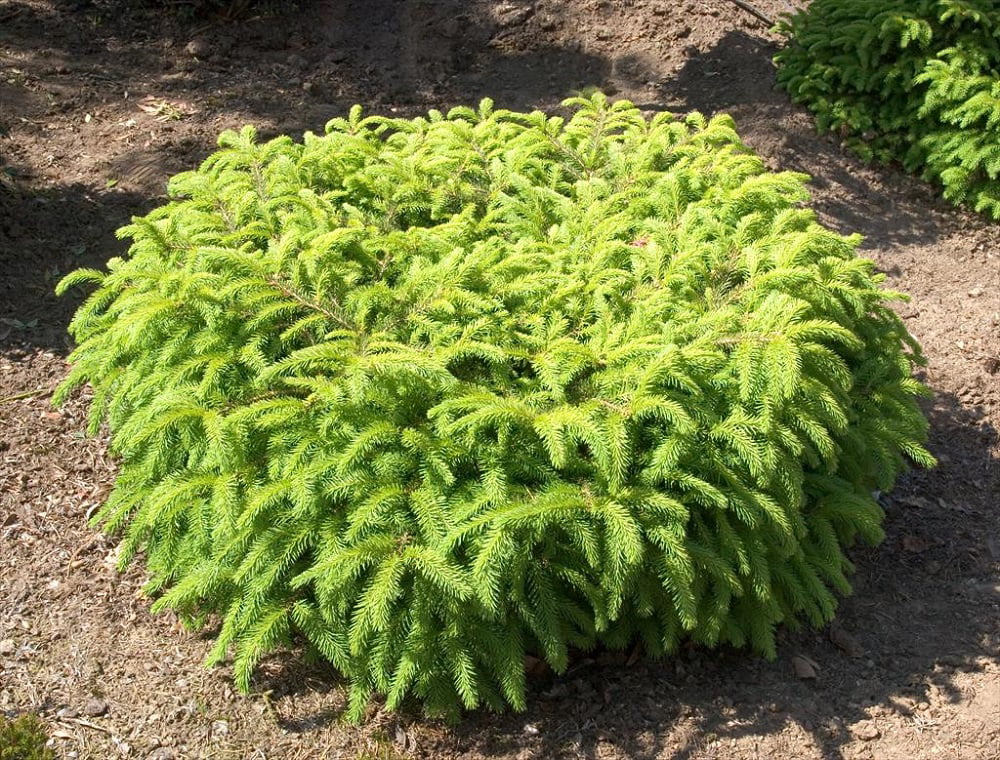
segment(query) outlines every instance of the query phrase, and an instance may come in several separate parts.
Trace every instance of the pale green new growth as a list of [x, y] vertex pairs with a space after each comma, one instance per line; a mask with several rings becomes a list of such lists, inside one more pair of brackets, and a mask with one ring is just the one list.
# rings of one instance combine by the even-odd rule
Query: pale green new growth
[[222, 622], [212, 662], [235, 652], [235, 679], [247, 689], [259, 658], [295, 637], [306, 640], [351, 682], [351, 716], [359, 719], [372, 695], [384, 694], [391, 710], [413, 695], [434, 713], [525, 705], [524, 654], [536, 654], [561, 672], [575, 649], [628, 646], [638, 638], [652, 657], [674, 650], [682, 639], [749, 646], [773, 656], [776, 624], [829, 621], [851, 566], [842, 548], [857, 539], [880, 541], [882, 514], [871, 492], [890, 487], [908, 458], [930, 465], [911, 367], [920, 351], [887, 304], [871, 262], [855, 257], [857, 242], [816, 225], [800, 175], [771, 173], [741, 144], [729, 117], [643, 117], [633, 105], [597, 97], [567, 101], [573, 118], [462, 108], [413, 120], [362, 117], [360, 107], [329, 123], [326, 135], [257, 143], [251, 128], [221, 137], [222, 152], [171, 182], [172, 202], [121, 230], [133, 242], [129, 258], [67, 278], [63, 286], [100, 281], [70, 327], [79, 344], [60, 399], [83, 382], [94, 385], [92, 429], [107, 421], [123, 470], [99, 520], [124, 532], [123, 564], [145, 551], [157, 609], [174, 608], [198, 622], [217, 612]]

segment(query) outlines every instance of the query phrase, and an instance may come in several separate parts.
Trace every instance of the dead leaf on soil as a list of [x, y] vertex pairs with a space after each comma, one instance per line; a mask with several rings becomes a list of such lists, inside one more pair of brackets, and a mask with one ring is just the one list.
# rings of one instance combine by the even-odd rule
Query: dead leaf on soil
[[872, 741], [880, 737], [881, 733], [873, 721], [862, 721], [851, 727], [852, 734], [858, 739], [865, 741]]
[[119, 574], [118, 567], [119, 562], [123, 549], [122, 545], [118, 545], [107, 552], [103, 561], [106, 568], [115, 574]]
[[109, 706], [106, 700], [96, 698], [92, 698], [83, 706], [82, 713], [88, 717], [102, 717], [108, 712]]
[[155, 117], [159, 121], [163, 122], [170, 121], [178, 121], [195, 112], [193, 108], [184, 103], [168, 101], [164, 99], [149, 95], [137, 103], [137, 107], [144, 112]]
[[999, 542], [995, 536], [988, 536], [986, 539], [986, 543], [988, 551], [993, 562], [1000, 562], [1000, 540]]
[[548, 663], [541, 659], [530, 655], [525, 655], [524, 660], [524, 668], [527, 675], [532, 676], [541, 676], [551, 672]]
[[416, 741], [412, 734], [404, 729], [401, 725], [397, 725], [395, 729], [394, 742], [403, 752], [413, 752], [416, 748]]
[[926, 551], [929, 546], [925, 540], [918, 536], [907, 534], [902, 539], [902, 546], [905, 551], [912, 553], [922, 553]]
[[796, 677], [802, 680], [815, 680], [818, 675], [819, 665], [811, 659], [803, 655], [796, 655], [791, 658], [792, 666]]
[[929, 499], [919, 496], [914, 495], [912, 496], [902, 496], [896, 499], [898, 502], [905, 505], [925, 509], [933, 509], [933, 504]]
[[835, 646], [843, 651], [850, 657], [855, 658], [862, 656], [865, 651], [856, 638], [846, 631], [839, 625], [835, 623], [830, 627], [829, 634], [830, 640]]

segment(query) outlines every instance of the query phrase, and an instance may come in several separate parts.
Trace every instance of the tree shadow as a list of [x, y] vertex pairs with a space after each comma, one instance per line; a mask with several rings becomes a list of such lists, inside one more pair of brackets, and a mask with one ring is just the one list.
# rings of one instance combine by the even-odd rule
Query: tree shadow
[[78, 267], [102, 267], [110, 257], [124, 253], [127, 246], [114, 237], [115, 229], [128, 222], [132, 215], [150, 209], [152, 201], [141, 194], [109, 190], [104, 192], [79, 184], [41, 189], [30, 188], [15, 170], [14, 178], [0, 187], [0, 351], [38, 347], [65, 353], [71, 347], [66, 328], [83, 295], [82, 289], [60, 298], [55, 295], [55, 286], [64, 275]]
[[956, 227], [956, 209], [941, 198], [935, 188], [895, 166], [867, 165], [840, 143], [840, 138], [832, 134], [818, 135], [812, 113], [792, 104], [784, 91], [777, 89], [773, 59], [779, 48], [774, 42], [737, 30], [727, 32], [711, 50], [690, 57], [675, 77], [659, 84], [660, 98], [673, 110], [698, 110], [708, 114], [724, 111], [735, 117], [742, 138], [774, 169], [804, 172], [812, 177], [811, 185], [823, 191], [812, 204], [823, 223], [842, 233], [861, 232], [865, 237], [865, 249], [930, 243], [946, 235]]
[[[261, 138], [322, 130], [326, 122], [360, 101], [369, 111], [412, 115], [492, 96], [506, 108], [552, 107], [576, 90], [604, 83], [610, 69], [606, 60], [573, 47], [543, 43], [525, 48], [512, 43], [507, 34], [512, 24], [533, 23], [531, 3], [512, 4], [496, 18], [459, 0], [332, 0], [300, 3], [301, 10], [223, 22], [164, 13], [161, 3], [54, 1], [48, 4], [8, 2], [0, 32], [0, 70], [17, 73], [4, 82], [0, 163], [9, 176], [0, 189], [3, 219], [0, 223], [0, 346], [33, 346], [65, 353], [70, 346], [65, 330], [81, 294], [57, 300], [52, 289], [61, 276], [77, 266], [100, 266], [127, 248], [113, 236], [116, 229], [162, 200], [168, 177], [197, 165], [214, 150], [217, 133], [249, 122], [258, 126]], [[64, 111], [87, 115], [85, 123], [67, 127], [74, 137], [56, 142], [68, 153], [47, 158], [19, 150], [19, 137], [46, 139]], [[80, 179], [68, 180], [70, 166], [76, 168]]]
[[327, 121], [357, 101], [372, 109], [388, 108], [406, 114], [493, 97], [505, 107], [520, 109], [554, 105], [581, 88], [606, 86], [612, 64], [572, 42], [555, 43], [540, 33], [538, 41], [527, 45], [510, 31], [523, 25], [548, 29], [553, 18], [534, 14], [534, 3], [521, 0], [498, 7], [455, 0], [317, 0], [298, 3], [299, 10], [223, 22], [165, 14], [160, 3], [125, 3], [120, 0], [96, 0], [92, 4], [64, 3], [78, 23], [67, 24], [63, 14], [25, 3], [11, 3], [11, 21], [0, 33], [0, 42], [38, 77], [51, 79], [52, 85], [79, 80], [102, 92], [154, 93], [167, 97], [209, 93], [200, 115], [201, 121], [247, 116], [271, 131], [297, 135], [307, 129], [320, 130]]

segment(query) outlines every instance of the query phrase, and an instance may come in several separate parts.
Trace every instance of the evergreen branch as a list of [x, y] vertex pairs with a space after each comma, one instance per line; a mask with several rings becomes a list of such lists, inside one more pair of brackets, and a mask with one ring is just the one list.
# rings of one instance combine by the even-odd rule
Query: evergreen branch
[[1000, 57], [1000, 7], [992, 0], [889, 0], [876, 4], [863, 0], [815, 0], [805, 9], [781, 21], [780, 28], [790, 40], [774, 59], [779, 66], [778, 82], [796, 102], [806, 104], [815, 114], [820, 131], [837, 131], [847, 137], [847, 144], [866, 160], [893, 161], [941, 186], [945, 198], [1000, 220], [1000, 209], [994, 200], [1000, 196], [1000, 107], [996, 86]]
[[[306, 298], [275, 278], [268, 278], [267, 282], [272, 286], [279, 290], [282, 294], [299, 304], [311, 310], [321, 313], [335, 323], [348, 330], [357, 332], [357, 327], [345, 319], [336, 312], [328, 309], [317, 303]], [[335, 309], [341, 310], [342, 308], [335, 298], [330, 297]]]

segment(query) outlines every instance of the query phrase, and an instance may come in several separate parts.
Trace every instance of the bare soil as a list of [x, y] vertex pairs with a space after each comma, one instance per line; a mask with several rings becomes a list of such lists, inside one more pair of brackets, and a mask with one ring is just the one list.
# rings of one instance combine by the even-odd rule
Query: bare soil
[[[893, 168], [863, 166], [831, 136], [816, 136], [810, 117], [774, 88], [773, 55], [781, 41], [729, 0], [316, 0], [276, 14], [247, 9], [237, 18], [207, 16], [178, 0], [166, 12], [118, 0], [0, 0], [0, 712], [38, 712], [49, 726], [57, 755], [66, 758], [603, 758], [990, 759], [1000, 753], [1000, 227], [938, 201], [933, 189]], [[266, 135], [315, 131], [357, 101], [375, 112], [409, 115], [492, 96], [503, 107], [554, 109], [565, 96], [593, 86], [652, 110], [730, 112], [748, 143], [773, 167], [812, 174], [815, 206], [826, 225], [866, 236], [864, 250], [888, 276], [887, 285], [913, 296], [899, 311], [927, 351], [931, 445], [941, 466], [906, 476], [884, 500], [888, 538], [882, 547], [856, 550], [855, 590], [827, 631], [782, 631], [778, 660], [770, 663], [739, 652], [692, 649], [659, 664], [605, 656], [578, 661], [564, 677], [537, 676], [528, 712], [501, 716], [475, 712], [454, 729], [410, 715], [389, 716], [376, 709], [361, 728], [341, 723], [342, 693], [334, 673], [290, 653], [274, 657], [262, 668], [252, 696], [234, 694], [226, 668], [204, 670], [207, 637], [186, 631], [170, 615], [150, 616], [140, 567], [116, 574], [114, 540], [88, 527], [86, 518], [108, 493], [115, 470], [102, 438], [85, 438], [86, 393], [56, 411], [47, 397], [66, 370], [67, 324], [77, 303], [51, 293], [59, 276], [80, 265], [97, 266], [125, 250], [114, 230], [162, 200], [166, 177], [207, 157], [220, 130], [253, 123]], [[758, 0], [759, 8], [774, 16], [792, 6], [784, 0]]]

